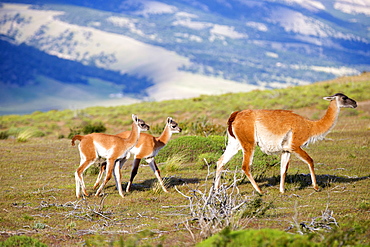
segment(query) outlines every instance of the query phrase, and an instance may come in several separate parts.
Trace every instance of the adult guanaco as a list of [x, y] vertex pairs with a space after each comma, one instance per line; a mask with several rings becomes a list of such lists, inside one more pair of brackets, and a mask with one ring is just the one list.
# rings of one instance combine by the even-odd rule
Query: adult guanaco
[[72, 139], [72, 146], [74, 146], [76, 139], [80, 141], [79, 147], [80, 157], [80, 165], [75, 173], [76, 189], [76, 196], [77, 198], [81, 197], [81, 189], [85, 196], [88, 196], [83, 178], [83, 172], [100, 157], [106, 158], [107, 164], [107, 172], [104, 181], [96, 192], [95, 196], [100, 195], [105, 185], [111, 178], [113, 170], [117, 188], [121, 197], [124, 197], [121, 184], [120, 163], [124, 163], [129, 152], [137, 143], [140, 135], [140, 132], [149, 130], [149, 126], [144, 121], [140, 119], [134, 114], [132, 114], [132, 129], [126, 139], [115, 135], [111, 135], [100, 133], [94, 133], [83, 136], [81, 135], [75, 135]]
[[[130, 153], [134, 155], [134, 160], [132, 166], [131, 175], [130, 179], [126, 188], [126, 192], [129, 192], [133, 181], [138, 171], [139, 166], [142, 159], [146, 161], [155, 174], [156, 177], [162, 188], [166, 192], [168, 192], [166, 188], [160, 175], [160, 170], [159, 170], [154, 158], [158, 153], [169, 141], [173, 133], [180, 133], [182, 130], [174, 120], [170, 117], [167, 117], [166, 125], [162, 133], [159, 137], [155, 137], [149, 134], [145, 133], [141, 133], [138, 141], [134, 148], [130, 149]], [[100, 167], [100, 171], [98, 177], [94, 186], [94, 188], [98, 187], [99, 183], [106, 168], [106, 162], [103, 162]], [[116, 135], [122, 138], [127, 138], [131, 132], [125, 131]]]
[[308, 119], [287, 110], [249, 110], [237, 111], [231, 114], [228, 120], [228, 143], [225, 151], [218, 161], [215, 179], [215, 188], [219, 188], [220, 184], [221, 174], [224, 165], [241, 149], [243, 152], [243, 159], [242, 168], [256, 191], [261, 194], [263, 193], [252, 176], [250, 171], [250, 167], [252, 163], [255, 145], [258, 145], [264, 153], [268, 154], [281, 153], [281, 168], [280, 192], [284, 194], [284, 184], [289, 163], [291, 153], [293, 153], [309, 166], [313, 188], [319, 190], [316, 180], [313, 160], [302, 148], [313, 142], [323, 139], [335, 125], [341, 108], [357, 108], [356, 102], [340, 92], [332, 96], [322, 98], [331, 102], [325, 114], [320, 120], [314, 121]]

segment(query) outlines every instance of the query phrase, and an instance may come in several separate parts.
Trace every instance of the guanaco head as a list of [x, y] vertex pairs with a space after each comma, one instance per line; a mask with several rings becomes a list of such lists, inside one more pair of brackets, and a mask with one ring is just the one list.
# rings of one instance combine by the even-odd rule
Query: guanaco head
[[322, 98], [329, 101], [336, 100], [338, 107], [343, 108], [356, 108], [357, 106], [357, 105], [356, 101], [341, 93], [336, 93], [335, 95]]
[[171, 117], [168, 117], [167, 120], [167, 127], [168, 125], [172, 133], [179, 133], [183, 130], [178, 126], [178, 123], [174, 121]]
[[148, 131], [150, 129], [149, 125], [146, 124], [144, 120], [138, 118], [137, 115], [133, 114], [132, 115], [132, 119], [140, 129], [140, 131]]

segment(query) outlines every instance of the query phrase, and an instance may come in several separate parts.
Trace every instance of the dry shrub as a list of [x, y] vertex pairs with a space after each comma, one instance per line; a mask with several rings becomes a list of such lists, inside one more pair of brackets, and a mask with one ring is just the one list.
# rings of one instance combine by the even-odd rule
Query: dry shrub
[[[234, 181], [228, 185], [223, 184], [216, 190], [213, 183], [212, 186], [202, 185], [203, 189], [190, 189], [190, 195], [186, 195], [180, 191], [175, 187], [178, 192], [189, 200], [189, 206], [191, 218], [186, 220], [186, 226], [195, 240], [195, 237], [189, 224], [191, 221], [193, 227], [200, 230], [199, 236], [202, 240], [221, 231], [222, 229], [229, 228], [233, 230], [237, 229], [241, 227], [241, 219], [256, 217], [257, 216], [262, 215], [273, 205], [270, 203], [264, 203], [260, 196], [252, 198], [253, 197], [246, 197], [242, 194], [240, 192], [237, 186], [239, 180], [234, 171]], [[206, 183], [210, 173], [208, 172]]]

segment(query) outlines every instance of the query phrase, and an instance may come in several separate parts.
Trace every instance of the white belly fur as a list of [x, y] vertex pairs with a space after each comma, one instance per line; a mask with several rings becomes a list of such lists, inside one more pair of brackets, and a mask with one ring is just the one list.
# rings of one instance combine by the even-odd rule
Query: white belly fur
[[261, 151], [269, 155], [279, 153], [283, 151], [288, 151], [291, 149], [292, 137], [292, 131], [290, 130], [282, 135], [278, 135], [274, 134], [267, 130], [264, 126], [260, 125], [256, 127], [256, 136], [255, 136], [257, 144], [260, 147]]

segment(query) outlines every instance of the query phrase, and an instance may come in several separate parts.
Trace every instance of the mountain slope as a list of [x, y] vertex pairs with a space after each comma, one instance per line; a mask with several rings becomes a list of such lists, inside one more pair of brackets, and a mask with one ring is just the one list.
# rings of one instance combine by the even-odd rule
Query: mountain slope
[[[136, 100], [158, 100], [193, 97], [202, 94], [216, 94], [229, 92], [248, 91], [260, 88], [273, 88], [307, 84], [344, 75], [356, 74], [369, 69], [370, 59], [368, 29], [370, 22], [370, 5], [359, 1], [261, 1], [190, 1], [186, 0], [168, 1], [129, 0], [125, 1], [53, 1], [44, 0], [35, 5], [25, 1], [2, 3], [0, 11], [0, 32], [2, 40], [20, 49], [2, 49], [1, 60], [11, 62], [1, 63], [2, 87], [6, 88], [7, 101], [0, 100], [2, 113], [6, 112], [9, 105], [18, 104], [11, 100], [17, 93], [13, 86], [26, 87], [42, 77], [45, 83], [51, 80], [74, 87], [85, 85], [84, 91], [92, 96], [79, 99], [84, 104], [102, 104], [102, 100], [109, 104], [109, 97], [124, 97], [118, 104], [126, 103], [129, 97]], [[28, 50], [32, 48], [39, 51], [44, 60], [40, 65], [51, 64], [56, 66], [47, 69], [29, 65], [27, 57], [22, 61], [10, 57], [24, 57], [23, 49]], [[91, 94], [95, 78], [105, 82], [103, 89]], [[19, 77], [9, 72], [9, 64], [17, 74], [23, 74], [27, 80], [19, 81]], [[59, 109], [67, 106], [71, 99], [67, 97], [64, 104], [53, 107]], [[52, 91], [44, 94], [49, 97], [58, 96]], [[63, 67], [59, 76], [49, 71], [57, 71]], [[76, 66], [67, 66], [67, 61], [74, 62]], [[35, 95], [34, 100], [43, 98], [40, 94]], [[29, 68], [27, 72], [19, 68]], [[77, 101], [75, 106], [80, 107]]]

